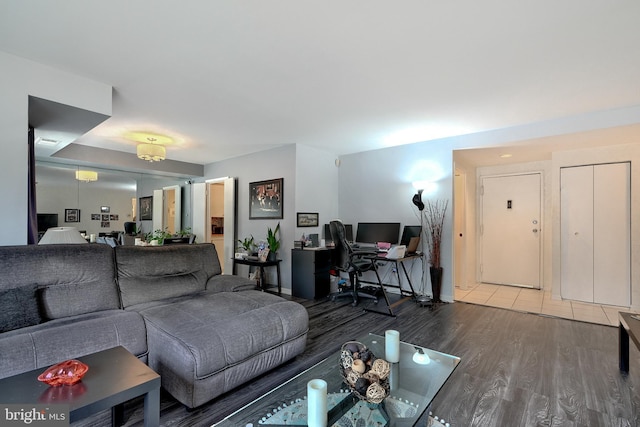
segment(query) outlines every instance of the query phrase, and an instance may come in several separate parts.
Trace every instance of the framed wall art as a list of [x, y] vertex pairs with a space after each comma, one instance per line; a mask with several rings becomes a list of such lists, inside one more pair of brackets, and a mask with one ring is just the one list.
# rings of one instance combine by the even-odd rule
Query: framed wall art
[[283, 219], [283, 178], [279, 178], [265, 181], [253, 182], [249, 184], [249, 219]]
[[153, 208], [153, 196], [148, 196], [139, 198], [139, 204], [140, 220], [152, 220]]
[[297, 212], [297, 227], [317, 227], [319, 224], [319, 213], [303, 213]]
[[65, 209], [65, 222], [69, 223], [80, 222], [80, 210], [78, 209]]

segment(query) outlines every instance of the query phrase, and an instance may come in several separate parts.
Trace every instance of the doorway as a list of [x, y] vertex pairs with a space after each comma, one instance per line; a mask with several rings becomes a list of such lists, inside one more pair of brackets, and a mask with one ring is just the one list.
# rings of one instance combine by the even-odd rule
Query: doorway
[[540, 172], [514, 175], [486, 176], [481, 179], [480, 201], [481, 205], [480, 230], [480, 274], [482, 282], [504, 285], [522, 286], [540, 289], [542, 265], [542, 229], [541, 225], [542, 209], [542, 177]]
[[236, 183], [235, 178], [226, 177], [206, 181], [206, 182], [193, 184], [193, 231], [196, 236], [197, 241], [215, 244], [222, 271], [231, 274], [237, 236], [236, 211], [237, 200]]

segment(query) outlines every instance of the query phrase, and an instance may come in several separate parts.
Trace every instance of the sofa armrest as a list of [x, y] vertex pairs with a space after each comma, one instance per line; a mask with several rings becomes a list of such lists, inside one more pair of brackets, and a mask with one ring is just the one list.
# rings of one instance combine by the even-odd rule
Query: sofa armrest
[[220, 274], [222, 275], [216, 275], [210, 278], [207, 282], [206, 289], [213, 292], [234, 292], [257, 289], [256, 282], [236, 275]]

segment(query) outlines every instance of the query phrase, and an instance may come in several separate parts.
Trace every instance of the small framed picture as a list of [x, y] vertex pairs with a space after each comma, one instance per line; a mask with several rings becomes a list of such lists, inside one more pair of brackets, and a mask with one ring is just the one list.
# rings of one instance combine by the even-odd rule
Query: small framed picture
[[153, 196], [148, 196], [146, 197], [139, 197], [139, 204], [140, 220], [153, 220]]
[[101, 219], [101, 214], [91, 214], [91, 220], [96, 220], [100, 221]]
[[317, 227], [319, 224], [319, 213], [302, 213], [298, 212], [297, 215], [297, 227]]
[[101, 213], [109, 213], [110, 211], [110, 207], [108, 206], [101, 206]]
[[65, 209], [65, 222], [70, 223], [76, 222], [80, 222], [80, 210], [78, 209]]

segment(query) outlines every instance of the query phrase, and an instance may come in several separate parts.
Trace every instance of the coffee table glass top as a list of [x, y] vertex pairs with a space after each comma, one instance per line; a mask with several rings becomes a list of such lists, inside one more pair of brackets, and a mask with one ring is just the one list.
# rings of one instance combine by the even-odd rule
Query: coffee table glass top
[[[329, 426], [413, 426], [429, 407], [433, 399], [460, 362], [460, 358], [410, 344], [400, 342], [400, 363], [391, 364], [390, 384], [391, 388], [389, 396], [379, 405], [373, 405], [360, 400], [351, 393], [341, 376], [339, 366], [339, 351], [234, 413], [216, 425], [221, 427], [268, 426], [306, 426], [307, 401], [306, 396], [306, 385], [309, 380], [319, 378], [327, 381], [329, 420]], [[369, 334], [356, 340], [363, 343], [378, 357], [385, 357], [385, 337], [377, 335]]]

